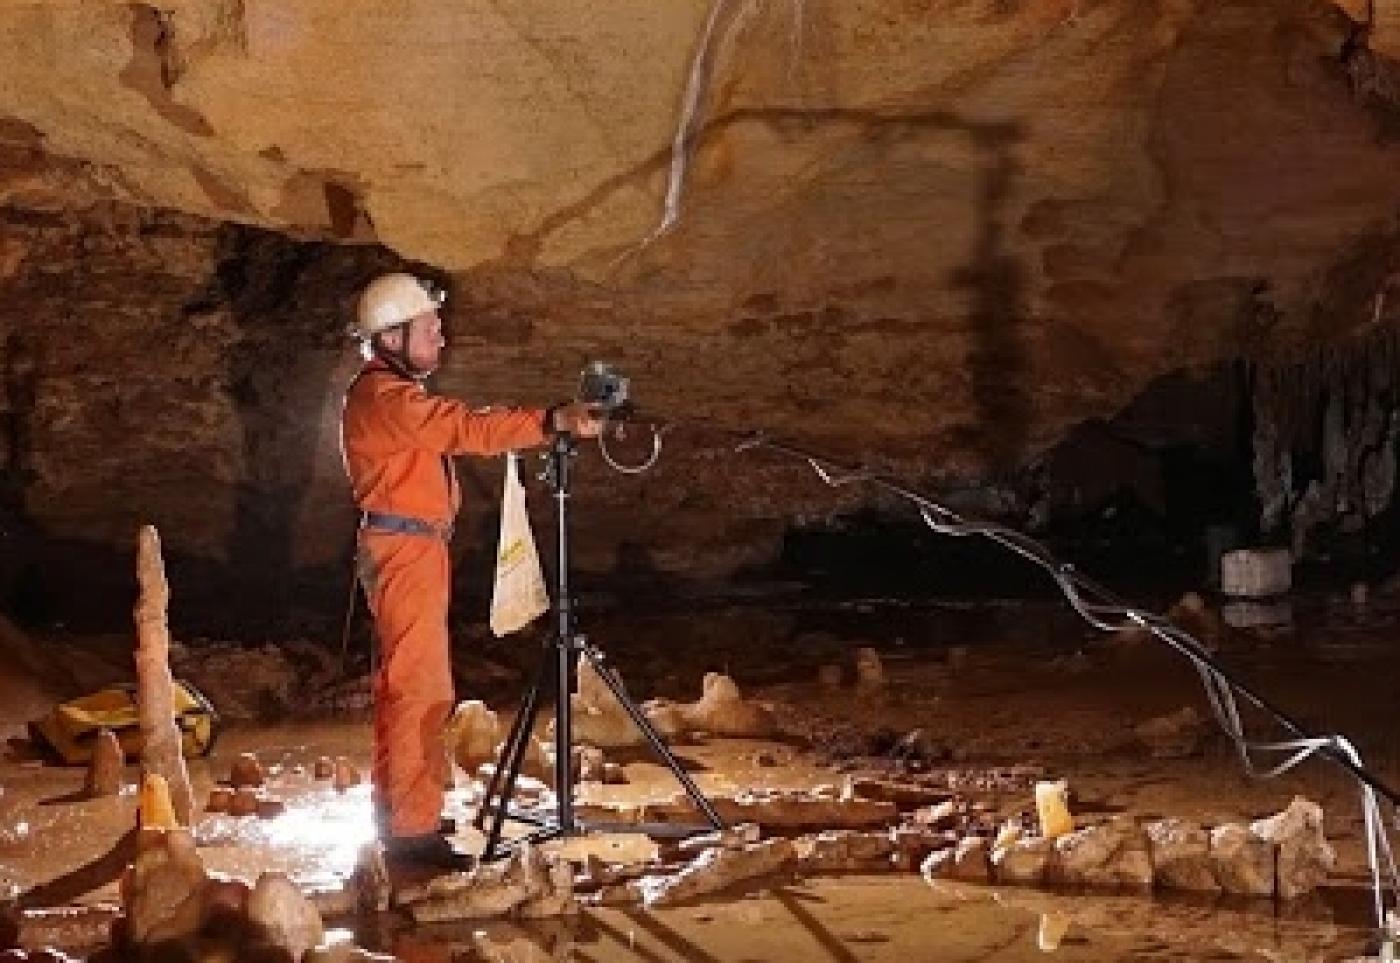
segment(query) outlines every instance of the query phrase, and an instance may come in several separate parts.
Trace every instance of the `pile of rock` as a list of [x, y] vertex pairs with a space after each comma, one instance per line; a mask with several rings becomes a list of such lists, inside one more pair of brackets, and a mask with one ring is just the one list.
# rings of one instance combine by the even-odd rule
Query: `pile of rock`
[[1295, 899], [1312, 891], [1323, 882], [1335, 862], [1335, 853], [1323, 834], [1321, 807], [1298, 796], [1283, 812], [1251, 824], [1229, 823], [1209, 829], [1171, 818], [1142, 824], [1129, 817], [1079, 829], [1055, 839], [1014, 831], [1003, 832], [994, 840], [972, 835], [932, 853], [921, 866], [925, 878], [1035, 885], [1061, 885], [1149, 890], [1155, 888]]

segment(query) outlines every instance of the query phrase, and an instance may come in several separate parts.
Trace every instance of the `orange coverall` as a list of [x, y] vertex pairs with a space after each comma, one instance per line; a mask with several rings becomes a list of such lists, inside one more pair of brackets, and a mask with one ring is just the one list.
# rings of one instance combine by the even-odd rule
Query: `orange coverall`
[[435, 531], [427, 535], [380, 531], [363, 523], [358, 538], [357, 565], [381, 649], [380, 664], [373, 682], [374, 710], [373, 786], [380, 828], [393, 836], [417, 835], [438, 830], [448, 772], [443, 731], [454, 704], [447, 624], [450, 589], [449, 537], [461, 497], [449, 455], [490, 455], [545, 443], [544, 410], [523, 408], [476, 410], [459, 401], [427, 394], [423, 386], [376, 359], [367, 363], [347, 392], [342, 419], [342, 447], [354, 499], [362, 513], [380, 513], [427, 522]]

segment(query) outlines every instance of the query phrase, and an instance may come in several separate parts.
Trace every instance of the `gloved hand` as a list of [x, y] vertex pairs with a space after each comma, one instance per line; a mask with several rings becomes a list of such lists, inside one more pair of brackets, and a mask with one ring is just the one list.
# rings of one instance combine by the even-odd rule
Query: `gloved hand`
[[587, 438], [597, 437], [603, 427], [600, 410], [578, 401], [553, 408], [553, 429], [557, 432], [568, 432], [576, 437]]

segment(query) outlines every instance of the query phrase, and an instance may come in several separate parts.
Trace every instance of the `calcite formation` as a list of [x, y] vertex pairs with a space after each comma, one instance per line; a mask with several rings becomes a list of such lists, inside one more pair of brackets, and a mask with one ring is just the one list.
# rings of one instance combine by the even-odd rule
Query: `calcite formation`
[[[335, 410], [357, 361], [339, 340], [352, 290], [376, 270], [408, 263], [451, 284], [451, 355], [437, 386], [479, 402], [553, 400], [573, 383], [582, 354], [606, 355], [632, 368], [647, 407], [738, 430], [753, 424], [912, 479], [980, 483], [1042, 456], [1079, 423], [1112, 416], [1164, 373], [1394, 331], [1400, 303], [1389, 290], [1400, 177], [1387, 142], [1386, 57], [1396, 54], [1394, 13], [1383, 3], [1368, 33], [1357, 10], [1323, 1], [1153, 4], [1069, 0], [730, 4], [694, 98], [684, 96], [711, 4], [429, 2], [350, 15], [334, 0], [270, 4], [177, 0], [160, 4], [5, 4], [0, 16], [0, 255], [3, 457], [12, 499], [47, 537], [10, 535], [0, 576], [10, 588], [31, 561], [44, 573], [100, 546], [109, 554], [81, 564], [92, 600], [119, 596], [110, 563], [137, 519], [161, 511], [173, 562], [210, 576], [191, 605], [222, 611], [237, 579], [246, 619], [269, 618], [308, 585], [340, 598], [344, 549], [356, 523], [335, 451]], [[666, 447], [667, 471], [622, 483], [580, 471], [578, 565], [600, 573], [716, 575], [772, 558], [787, 526], [860, 507], [858, 486], [836, 491], [754, 458], [741, 471], [680, 431]], [[1317, 512], [1389, 499], [1384, 368], [1329, 419], [1327, 477], [1312, 495], [1286, 461], [1326, 403], [1288, 394], [1301, 379], [1280, 365], [1280, 392], [1260, 387], [1259, 487], [1269, 515], [1317, 531]], [[464, 530], [485, 523], [491, 499], [469, 499]], [[657, 235], [669, 193], [679, 214]], [[696, 104], [684, 130], [679, 105]]]
[[521, 846], [505, 861], [480, 866], [468, 873], [457, 873], [438, 877], [421, 886], [406, 886], [393, 892], [393, 902], [408, 911], [416, 922], [435, 922], [505, 917], [544, 918], [577, 912], [578, 905], [573, 893], [573, 871], [568, 862], [546, 857], [537, 849], [526, 844]]
[[142, 746], [142, 772], [162, 776], [169, 788], [176, 816], [182, 826], [190, 826], [193, 812], [193, 797], [182, 751], [182, 737], [174, 722], [173, 705], [173, 683], [169, 663], [170, 639], [168, 621], [169, 586], [165, 574], [158, 535], [154, 527], [148, 525], [141, 528], [138, 539], [137, 574], [140, 590], [134, 613], [138, 640], [135, 656], [138, 684], [137, 697]]
[[115, 734], [111, 730], [103, 728], [99, 731], [94, 739], [93, 750], [84, 786], [84, 792], [90, 799], [117, 795], [122, 788], [125, 754]]

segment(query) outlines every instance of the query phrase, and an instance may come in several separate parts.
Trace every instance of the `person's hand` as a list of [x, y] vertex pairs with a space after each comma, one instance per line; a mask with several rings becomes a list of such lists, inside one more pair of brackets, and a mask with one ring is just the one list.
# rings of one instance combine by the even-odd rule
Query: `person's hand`
[[599, 410], [584, 403], [578, 401], [556, 408], [553, 413], [553, 426], [555, 431], [570, 433], [576, 437], [589, 438], [598, 437], [602, 427], [602, 421]]

